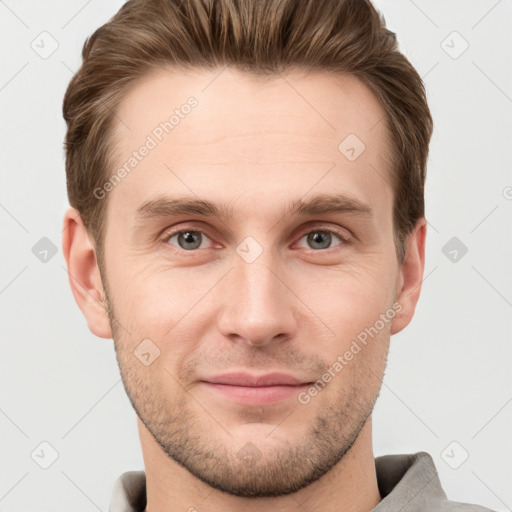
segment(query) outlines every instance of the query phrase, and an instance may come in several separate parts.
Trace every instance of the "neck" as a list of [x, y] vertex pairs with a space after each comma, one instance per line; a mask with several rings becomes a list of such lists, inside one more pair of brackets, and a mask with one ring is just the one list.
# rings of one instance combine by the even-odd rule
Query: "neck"
[[281, 512], [294, 512], [298, 510], [320, 510], [327, 512], [343, 510], [345, 512], [370, 512], [380, 501], [372, 443], [372, 425], [370, 416], [353, 446], [331, 470], [318, 480], [294, 493], [283, 496], [268, 498], [246, 498], [234, 496], [217, 490], [202, 482], [165, 454], [141, 421], [137, 419], [146, 472], [147, 512], [168, 512], [182, 510], [207, 510], [211, 512], [233, 512], [242, 510], [249, 512], [259, 512], [271, 509]]

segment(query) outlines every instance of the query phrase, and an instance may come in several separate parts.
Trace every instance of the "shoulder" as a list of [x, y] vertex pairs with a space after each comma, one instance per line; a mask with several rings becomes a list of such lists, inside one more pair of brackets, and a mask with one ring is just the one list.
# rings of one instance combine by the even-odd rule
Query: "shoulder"
[[447, 500], [439, 504], [441, 505], [437, 510], [440, 512], [497, 512], [493, 510], [480, 505], [458, 502]]
[[496, 512], [479, 505], [459, 502], [449, 500], [442, 487], [437, 469], [431, 455], [426, 452], [418, 452], [413, 454], [395, 454], [376, 457], [375, 462], [379, 491], [383, 499], [374, 509], [375, 512], [390, 512], [403, 509], [412, 512], [434, 511], [439, 512]]

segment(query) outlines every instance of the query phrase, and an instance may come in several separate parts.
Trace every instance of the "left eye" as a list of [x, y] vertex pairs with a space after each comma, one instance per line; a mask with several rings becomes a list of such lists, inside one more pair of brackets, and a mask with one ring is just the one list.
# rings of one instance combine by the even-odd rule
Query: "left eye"
[[307, 243], [312, 244], [314, 249], [329, 249], [332, 241], [333, 235], [338, 238], [342, 242], [337, 245], [341, 245], [347, 241], [345, 237], [335, 231], [331, 230], [321, 229], [323, 230], [317, 229], [309, 232], [302, 237], [302, 238], [306, 237]]
[[[209, 241], [209, 237], [202, 231], [198, 230], [181, 230], [183, 231], [178, 231], [166, 238], [167, 242], [172, 245], [171, 241], [176, 238], [178, 244], [178, 248], [187, 251], [193, 251], [202, 247], [201, 247], [204, 237]], [[313, 245], [313, 249], [317, 249], [321, 250], [330, 248], [332, 242], [333, 236], [338, 238], [340, 241], [339, 245], [348, 242], [347, 237], [333, 230], [325, 229], [317, 229], [307, 232], [301, 239], [306, 238], [307, 242], [308, 243]]]

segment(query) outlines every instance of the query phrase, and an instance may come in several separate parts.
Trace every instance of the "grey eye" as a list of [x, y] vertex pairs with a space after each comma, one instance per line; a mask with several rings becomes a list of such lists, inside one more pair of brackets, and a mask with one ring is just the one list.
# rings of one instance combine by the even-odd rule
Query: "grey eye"
[[310, 248], [318, 250], [327, 249], [334, 247], [333, 242], [336, 238], [339, 240], [338, 246], [346, 242], [342, 237], [342, 236], [328, 230], [317, 229], [312, 231], [311, 231], [303, 236], [303, 240], [305, 238], [308, 245], [309, 246], [305, 248]]
[[171, 243], [172, 238], [177, 238], [178, 246], [181, 249], [191, 251], [199, 248], [203, 240], [204, 235], [201, 231], [185, 230], [176, 233], [169, 237], [167, 242]]
[[328, 232], [322, 231], [313, 231], [307, 235], [307, 240], [312, 246], [312, 248], [319, 249], [324, 249], [329, 247], [331, 243], [332, 239], [332, 234]]

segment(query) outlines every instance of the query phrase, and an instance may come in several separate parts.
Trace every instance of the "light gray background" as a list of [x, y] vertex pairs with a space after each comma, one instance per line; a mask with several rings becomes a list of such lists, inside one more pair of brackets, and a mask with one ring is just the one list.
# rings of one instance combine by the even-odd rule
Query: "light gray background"
[[[379, 0], [374, 3], [384, 14], [389, 28], [397, 33], [400, 46], [425, 80], [435, 125], [429, 162], [426, 196], [428, 228], [425, 279], [415, 318], [406, 330], [393, 337], [388, 367], [374, 415], [374, 454], [429, 452], [434, 458], [444, 488], [451, 499], [481, 504], [500, 511], [512, 510], [512, 371], [511, 319], [512, 307], [512, 73], [512, 0]], [[1, 123], [0, 146], [2, 182], [0, 189], [1, 245], [0, 305], [2, 334], [0, 379], [2, 389], [0, 511], [107, 510], [113, 482], [124, 471], [144, 468], [134, 415], [121, 383], [112, 342], [91, 335], [70, 291], [60, 245], [62, 216], [67, 205], [63, 146], [65, 127], [61, 114], [62, 97], [74, 71], [79, 67], [84, 39], [118, 10], [123, 1], [24, 1], [0, 0], [1, 67], [0, 84]], [[31, 250], [45, 236], [59, 249], [43, 263]], [[455, 236], [469, 249], [453, 263], [442, 249]], [[39, 52], [51, 50], [51, 40], [44, 30], [59, 44], [55, 52], [44, 59], [30, 46], [39, 45]], [[51, 462], [51, 449], [40, 443], [47, 442], [58, 452], [58, 459], [46, 470], [38, 465]], [[470, 457], [457, 469], [450, 468], [461, 460], [466, 450]], [[452, 31], [457, 31], [470, 47], [459, 56], [464, 41]]]

